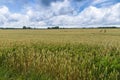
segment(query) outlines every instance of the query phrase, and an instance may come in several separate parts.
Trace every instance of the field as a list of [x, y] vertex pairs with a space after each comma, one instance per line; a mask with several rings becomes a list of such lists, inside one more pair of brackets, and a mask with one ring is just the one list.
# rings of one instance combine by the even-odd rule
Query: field
[[0, 80], [119, 80], [120, 78], [120, 29], [106, 29], [106, 33], [104, 30], [100, 29], [53, 29], [48, 30], [0, 30]]

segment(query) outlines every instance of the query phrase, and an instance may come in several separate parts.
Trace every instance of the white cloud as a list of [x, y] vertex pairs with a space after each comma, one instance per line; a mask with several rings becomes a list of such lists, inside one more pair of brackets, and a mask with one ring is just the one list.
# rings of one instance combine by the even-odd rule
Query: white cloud
[[80, 13], [76, 16], [63, 15], [61, 16], [56, 16], [51, 19], [53, 26], [54, 24], [56, 25], [58, 24], [63, 25], [61, 24], [65, 25], [63, 24], [70, 25], [78, 25], [82, 26], [93, 25], [99, 26], [97, 25], [119, 25], [120, 23], [120, 3], [119, 3], [117, 4], [116, 4], [112, 6], [105, 8], [97, 8], [93, 6], [91, 6], [87, 8]]
[[[120, 3], [118, 3], [114, 5], [108, 7], [104, 7], [98, 8], [94, 6], [90, 6], [82, 11], [83, 12], [78, 12], [80, 13], [75, 12], [74, 8], [72, 7], [71, 6], [68, 0], [66, 0], [62, 2], [51, 3], [51, 6], [45, 10], [41, 8], [39, 10], [37, 6], [36, 9], [30, 8], [28, 8], [28, 7], [24, 9], [26, 11], [23, 13], [14, 13], [10, 12], [10, 10], [5, 6], [0, 7], [0, 26], [21, 27], [24, 25], [29, 26], [37, 27], [42, 26], [56, 25], [71, 26], [87, 26], [92, 25], [96, 26], [101, 25], [119, 25], [120, 23]], [[77, 13], [77, 14], [78, 15], [74, 15], [74, 12]]]
[[69, 0], [65, 0], [62, 2], [53, 2], [51, 5], [51, 9], [54, 13], [55, 15], [59, 15], [72, 14], [74, 10], [72, 6], [69, 4], [71, 4]]
[[0, 9], [0, 14], [2, 15], [9, 14], [9, 11], [7, 7], [5, 6], [1, 6]]
[[2, 24], [2, 25], [7, 22], [7, 18], [9, 15], [9, 11], [7, 7], [5, 6], [1, 6], [0, 9], [0, 24]]

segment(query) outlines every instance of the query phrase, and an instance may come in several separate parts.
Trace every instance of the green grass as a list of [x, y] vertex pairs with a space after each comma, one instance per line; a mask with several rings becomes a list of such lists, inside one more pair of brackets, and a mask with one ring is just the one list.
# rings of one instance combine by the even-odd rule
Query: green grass
[[107, 33], [100, 32], [100, 29], [66, 29], [64, 30], [0, 30], [0, 60], [0, 80], [52, 80], [119, 80], [120, 78], [120, 48], [119, 44], [120, 36], [119, 38], [120, 30], [118, 29], [107, 29]]

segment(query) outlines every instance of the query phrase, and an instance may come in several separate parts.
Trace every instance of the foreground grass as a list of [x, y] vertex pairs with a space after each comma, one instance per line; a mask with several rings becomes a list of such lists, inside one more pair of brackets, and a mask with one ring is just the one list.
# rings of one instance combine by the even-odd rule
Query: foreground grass
[[80, 44], [74, 44], [68, 43], [64, 44], [54, 43], [32, 42], [28, 43], [18, 42], [13, 42], [15, 43], [11, 43], [11, 45], [7, 45], [3, 47], [0, 47], [0, 80], [25, 80], [119, 80], [120, 78], [120, 48], [118, 47], [111, 46], [93, 45], [78, 43]]

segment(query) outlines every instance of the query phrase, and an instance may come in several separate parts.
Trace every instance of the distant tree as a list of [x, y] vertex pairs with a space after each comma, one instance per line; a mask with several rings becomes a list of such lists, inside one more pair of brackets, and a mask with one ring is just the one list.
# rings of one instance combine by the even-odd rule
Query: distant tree
[[47, 29], [51, 29], [49, 26]]
[[56, 27], [48, 27], [48, 29], [60, 29], [59, 26], [54, 26]]
[[27, 29], [33, 29], [31, 27], [27, 27]]
[[23, 26], [23, 29], [31, 29], [33, 28], [29, 27]]
[[59, 26], [55, 26], [55, 27], [52, 28], [54, 29], [59, 29]]
[[113, 26], [109, 27], [97, 27], [100, 29], [111, 29], [118, 28], [116, 26]]
[[25, 26], [23, 26], [23, 29], [27, 29], [27, 27]]

